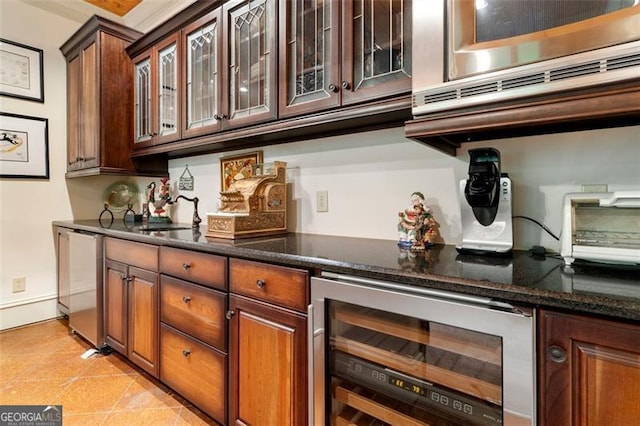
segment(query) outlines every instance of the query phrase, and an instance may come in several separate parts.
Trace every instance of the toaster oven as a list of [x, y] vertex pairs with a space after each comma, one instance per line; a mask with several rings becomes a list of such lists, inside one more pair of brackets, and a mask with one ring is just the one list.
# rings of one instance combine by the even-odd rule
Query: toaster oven
[[618, 191], [605, 193], [570, 193], [565, 195], [563, 217], [563, 234], [561, 240], [561, 253], [566, 265], [570, 265], [577, 259], [595, 262], [629, 264], [636, 265], [640, 264], [640, 191]]

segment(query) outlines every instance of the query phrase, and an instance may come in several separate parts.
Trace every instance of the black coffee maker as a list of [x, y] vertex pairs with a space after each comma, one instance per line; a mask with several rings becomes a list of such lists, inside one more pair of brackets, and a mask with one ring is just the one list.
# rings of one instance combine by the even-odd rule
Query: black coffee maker
[[493, 148], [478, 148], [469, 150], [470, 160], [468, 178], [460, 182], [461, 219], [462, 225], [462, 243], [457, 247], [459, 251], [482, 253], [508, 253], [513, 246], [511, 188], [511, 181], [506, 173], [501, 173], [501, 161], [499, 151]]

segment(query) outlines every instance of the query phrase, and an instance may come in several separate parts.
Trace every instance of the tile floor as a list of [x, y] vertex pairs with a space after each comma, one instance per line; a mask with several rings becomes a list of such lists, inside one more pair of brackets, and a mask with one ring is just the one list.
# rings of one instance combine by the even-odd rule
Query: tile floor
[[63, 405], [63, 422], [64, 426], [83, 425], [218, 425], [172, 391], [158, 382], [146, 373], [136, 368], [116, 352], [107, 356], [95, 355], [83, 360], [81, 356], [91, 346], [78, 336], [71, 334], [65, 319], [60, 318], [0, 332], [0, 405]]

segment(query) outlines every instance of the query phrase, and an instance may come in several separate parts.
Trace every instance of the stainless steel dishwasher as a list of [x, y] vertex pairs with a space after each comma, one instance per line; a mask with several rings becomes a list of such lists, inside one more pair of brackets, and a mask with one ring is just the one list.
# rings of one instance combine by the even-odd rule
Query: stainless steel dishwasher
[[96, 234], [77, 232], [69, 232], [68, 257], [69, 267], [68, 271], [69, 283], [69, 325], [71, 329], [91, 343], [99, 350], [104, 350], [103, 303], [103, 236]]
[[492, 299], [356, 277], [324, 273], [322, 278], [311, 278], [311, 304], [309, 308], [309, 391], [310, 417], [309, 424], [314, 426], [327, 425], [536, 425], [536, 404], [534, 311]]

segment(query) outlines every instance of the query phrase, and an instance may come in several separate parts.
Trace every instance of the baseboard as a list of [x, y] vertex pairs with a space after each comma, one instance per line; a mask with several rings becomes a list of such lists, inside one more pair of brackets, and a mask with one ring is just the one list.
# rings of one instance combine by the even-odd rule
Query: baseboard
[[4, 330], [29, 324], [55, 318], [61, 315], [57, 306], [57, 294], [42, 296], [37, 298], [27, 299], [0, 305], [0, 330]]

